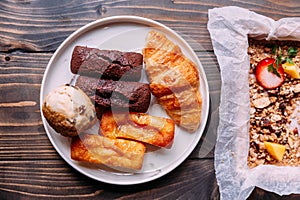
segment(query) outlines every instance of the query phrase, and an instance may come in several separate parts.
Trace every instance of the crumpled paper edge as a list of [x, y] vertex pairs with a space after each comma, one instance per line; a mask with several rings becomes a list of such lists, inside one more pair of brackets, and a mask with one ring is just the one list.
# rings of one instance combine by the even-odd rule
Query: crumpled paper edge
[[209, 14], [208, 29], [210, 33], [215, 55], [216, 55], [221, 71], [221, 78], [222, 82], [221, 91], [221, 97], [219, 111], [219, 118], [218, 135], [215, 150], [215, 170], [217, 181], [219, 186], [221, 199], [246, 199], [251, 193], [255, 186], [256, 186], [268, 191], [274, 192], [280, 195], [286, 195], [294, 193], [300, 193], [300, 167], [283, 167], [268, 165], [261, 165], [251, 169], [247, 165], [247, 160], [249, 145], [249, 126], [250, 106], [248, 76], [250, 63], [247, 52], [248, 44], [248, 37], [265, 38], [268, 40], [300, 40], [300, 18], [284, 18], [277, 21], [267, 17], [239, 7], [230, 6], [228, 7], [210, 9]]

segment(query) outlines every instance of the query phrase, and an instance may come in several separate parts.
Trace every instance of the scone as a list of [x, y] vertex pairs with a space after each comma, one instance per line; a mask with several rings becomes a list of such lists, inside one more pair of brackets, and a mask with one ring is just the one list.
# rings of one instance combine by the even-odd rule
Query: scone
[[180, 47], [176, 45], [163, 34], [156, 31], [150, 31], [147, 36], [146, 44], [143, 53], [146, 71], [150, 84], [151, 91], [165, 110], [174, 121], [177, 124], [190, 132], [194, 132], [199, 127], [201, 119], [202, 101], [201, 95], [199, 90], [200, 80], [199, 74], [196, 65], [182, 54]]
[[97, 135], [87, 134], [81, 137], [77, 137], [73, 138], [71, 145], [71, 159], [79, 161], [84, 161], [89, 163], [102, 164], [115, 168], [120, 169], [125, 169], [138, 170], [142, 168], [143, 161], [146, 148], [145, 148], [144, 144], [137, 142], [128, 140], [120, 139], [114, 139], [101, 136]]
[[89, 98], [83, 91], [78, 88], [74, 86], [66, 85], [62, 85], [55, 89], [50, 92], [46, 97], [43, 103], [42, 110], [44, 116], [49, 124], [54, 130], [62, 135], [71, 137], [76, 136], [81, 132], [93, 126], [96, 122], [95, 106], [94, 106]]
[[102, 134], [107, 137], [114, 138], [123, 138], [142, 142], [161, 147], [166, 147], [171, 145], [173, 141], [174, 137], [175, 124], [174, 124], [173, 120], [165, 118], [153, 116], [143, 113], [115, 113], [107, 112], [103, 114], [100, 124], [99, 134]]

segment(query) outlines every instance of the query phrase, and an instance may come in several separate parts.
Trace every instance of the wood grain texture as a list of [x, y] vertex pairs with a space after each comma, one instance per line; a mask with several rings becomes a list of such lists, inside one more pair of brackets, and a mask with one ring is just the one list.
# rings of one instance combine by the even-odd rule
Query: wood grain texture
[[[14, 161], [4, 163], [0, 161], [0, 174], [1, 180], [0, 185], [1, 199], [13, 199], [48, 198], [79, 199], [157, 199], [198, 199], [196, 198], [205, 199], [215, 193], [216, 184], [213, 167], [213, 159], [208, 159], [200, 163], [195, 160], [189, 160], [181, 165], [172, 172], [161, 178], [151, 182], [134, 186], [125, 186], [119, 187], [95, 181], [75, 172], [71, 169], [61, 160], [45, 161], [34, 161], [22, 162]], [[194, 165], [198, 165], [196, 170]], [[202, 185], [208, 185], [204, 188]]]
[[0, 25], [0, 51], [11, 51], [20, 50], [28, 52], [39, 51], [53, 51], [73, 32], [84, 25], [95, 20], [105, 17], [117, 15], [132, 15], [150, 18], [166, 25], [178, 32], [181, 35], [192, 45], [195, 50], [212, 50], [211, 44], [207, 28], [207, 10], [216, 7], [228, 6], [233, 5], [247, 8], [277, 20], [283, 17], [289, 16], [291, 17], [300, 16], [299, 2], [290, 0], [286, 1], [270, 1], [266, 0], [254, 1], [238, 1], [234, 0], [230, 1], [208, 0], [156, 0], [152, 1], [144, 0], [121, 0], [111, 1], [107, 0], [103, 1], [93, 0], [85, 1], [75, 0], [71, 1], [67, 0], [51, 0], [50, 2], [41, 0], [31, 0], [15, 1], [5, 0], [0, 2], [0, 19], [2, 23]]
[[[258, 0], [254, 1], [238, 0], [138, 0], [55, 0], [48, 1], [41, 0], [1, 0], [0, 5], [0, 199], [8, 200], [15, 199], [202, 199], [219, 199], [219, 193], [214, 170], [213, 157], [218, 121], [218, 109], [221, 83], [219, 69], [216, 58], [213, 53], [209, 34], [207, 30], [208, 10], [215, 7], [228, 6], [233, 5], [243, 7], [272, 18], [276, 20], [285, 17], [293, 17], [300, 16], [300, 2], [291, 0], [286, 1], [272, 0]], [[88, 178], [70, 167], [57, 153], [48, 139], [42, 124], [39, 105], [39, 96], [41, 83], [46, 66], [54, 52], [63, 41], [74, 31], [88, 23], [101, 18], [116, 15], [132, 15], [150, 18], [162, 23], [177, 31], [195, 50], [204, 67], [210, 88], [211, 114], [203, 137], [188, 159], [173, 171], [157, 180], [147, 183], [134, 186], [118, 186], [106, 184]], [[281, 196], [256, 188], [248, 199], [299, 199], [299, 195]]]

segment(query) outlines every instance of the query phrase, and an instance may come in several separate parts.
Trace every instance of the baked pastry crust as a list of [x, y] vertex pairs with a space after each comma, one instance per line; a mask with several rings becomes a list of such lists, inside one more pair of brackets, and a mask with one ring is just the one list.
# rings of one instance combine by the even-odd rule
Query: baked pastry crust
[[142, 167], [144, 155], [146, 149], [144, 144], [134, 141], [127, 140], [121, 139], [114, 139], [92, 134], [86, 134], [85, 136], [73, 138], [71, 145], [71, 157], [73, 160], [89, 162], [90, 163], [103, 164], [108, 166], [113, 167], [124, 169], [140, 170]]
[[115, 113], [107, 112], [102, 115], [102, 118], [100, 124], [99, 134], [102, 134], [107, 137], [114, 138], [122, 138], [134, 140], [150, 144], [155, 146], [164, 147], [171, 145], [173, 141], [174, 137], [175, 124], [174, 124], [173, 120], [161, 117], [151, 116], [147, 114], [141, 113]]
[[175, 123], [191, 132], [193, 132], [199, 127], [201, 119], [202, 101], [201, 95], [199, 91], [200, 80], [198, 71], [196, 65], [186, 57], [182, 53], [179, 46], [176, 45], [163, 34], [156, 31], [149, 31], [147, 38], [147, 42], [143, 52], [146, 72], [150, 83], [150, 87], [151, 91], [169, 115], [175, 122]]

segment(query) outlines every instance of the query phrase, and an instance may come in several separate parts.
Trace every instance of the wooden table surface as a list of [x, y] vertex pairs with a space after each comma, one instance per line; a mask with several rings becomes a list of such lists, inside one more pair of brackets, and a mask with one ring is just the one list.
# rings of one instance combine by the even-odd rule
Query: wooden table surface
[[[0, 0], [0, 7], [0, 199], [91, 199], [219, 199], [219, 192], [215, 176], [213, 155], [218, 121], [218, 110], [221, 82], [217, 61], [214, 55], [207, 27], [208, 15], [208, 9], [233, 5], [243, 7], [275, 19], [300, 16], [300, 1], [290, 0], [285, 1], [275, 0], [257, 0], [253, 1], [235, 0], [111, 0]], [[43, 127], [39, 106], [39, 96], [42, 77], [49, 60], [60, 44], [73, 32], [84, 25], [95, 20], [114, 15], [133, 15], [150, 18], [168, 26], [179, 33], [194, 49], [203, 64], [208, 80], [211, 98], [211, 116], [201, 140], [193, 152], [183, 163], [170, 173], [156, 180], [143, 184], [131, 186], [120, 186], [107, 184], [93, 180], [76, 171], [59, 156], [50, 142]], [[300, 199], [300, 195], [281, 196], [256, 188], [248, 199]]]

